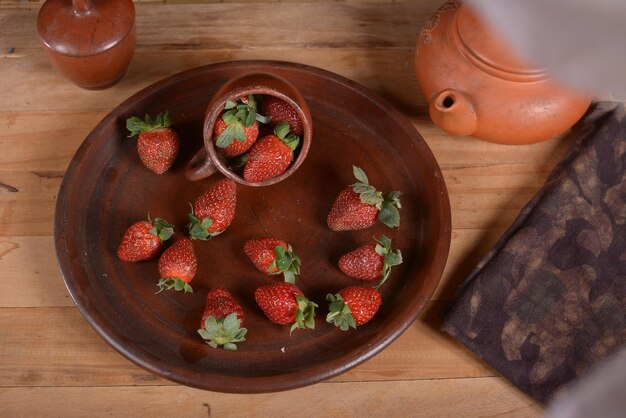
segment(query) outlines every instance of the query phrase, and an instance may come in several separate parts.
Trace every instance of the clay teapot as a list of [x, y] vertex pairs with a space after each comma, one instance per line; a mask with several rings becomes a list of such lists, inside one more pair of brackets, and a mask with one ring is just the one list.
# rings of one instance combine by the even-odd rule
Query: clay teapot
[[583, 115], [590, 103], [590, 97], [560, 86], [545, 70], [528, 65], [517, 57], [465, 5], [454, 2], [446, 2], [426, 23], [417, 42], [416, 61], [417, 78], [425, 96], [429, 102], [429, 113], [434, 123], [446, 132], [455, 135], [469, 135], [492, 142], [507, 144], [526, 144], [545, 140], [566, 131]]

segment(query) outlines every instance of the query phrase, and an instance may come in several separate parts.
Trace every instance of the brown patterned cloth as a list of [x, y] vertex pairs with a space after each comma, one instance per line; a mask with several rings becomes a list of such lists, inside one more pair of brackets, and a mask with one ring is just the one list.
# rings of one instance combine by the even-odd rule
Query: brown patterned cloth
[[626, 119], [624, 105], [611, 102], [601, 102], [593, 105], [574, 131], [578, 138], [564, 159], [556, 167], [541, 190], [524, 208], [513, 224], [461, 287], [457, 299], [444, 314], [443, 329], [469, 348], [522, 390], [538, 400], [545, 403], [563, 385], [586, 374], [590, 367], [626, 344]]

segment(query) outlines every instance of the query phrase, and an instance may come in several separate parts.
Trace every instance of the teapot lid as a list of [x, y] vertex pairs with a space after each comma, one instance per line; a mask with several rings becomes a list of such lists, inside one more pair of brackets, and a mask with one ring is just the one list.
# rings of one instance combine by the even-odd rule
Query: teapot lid
[[535, 67], [514, 54], [510, 47], [506, 44], [468, 8], [462, 5], [456, 15], [456, 29], [464, 54], [471, 61], [485, 71], [504, 78], [513, 79], [525, 78], [529, 79], [543, 78], [547, 73], [545, 69]]
[[103, 52], [113, 47], [119, 43], [130, 33], [134, 26], [135, 10], [131, 0], [47, 0], [40, 9], [38, 17], [37, 28], [42, 42], [51, 49], [65, 55], [74, 56], [88, 56]]

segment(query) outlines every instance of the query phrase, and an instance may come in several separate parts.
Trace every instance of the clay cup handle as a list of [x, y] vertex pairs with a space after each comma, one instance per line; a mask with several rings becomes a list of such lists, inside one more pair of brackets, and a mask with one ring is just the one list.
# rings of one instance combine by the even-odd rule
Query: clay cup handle
[[215, 165], [208, 155], [206, 150], [203, 146], [189, 162], [185, 170], [185, 175], [187, 179], [191, 181], [195, 181], [203, 179], [208, 177], [215, 173], [217, 169]]

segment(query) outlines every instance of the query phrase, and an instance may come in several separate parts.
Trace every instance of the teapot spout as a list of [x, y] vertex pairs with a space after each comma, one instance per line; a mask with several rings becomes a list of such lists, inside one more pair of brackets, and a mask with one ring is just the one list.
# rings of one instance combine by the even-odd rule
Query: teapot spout
[[432, 120], [438, 127], [449, 134], [463, 136], [472, 135], [476, 129], [477, 119], [474, 107], [468, 97], [458, 91], [451, 89], [447, 89], [440, 92], [433, 97], [429, 106], [429, 113]]

